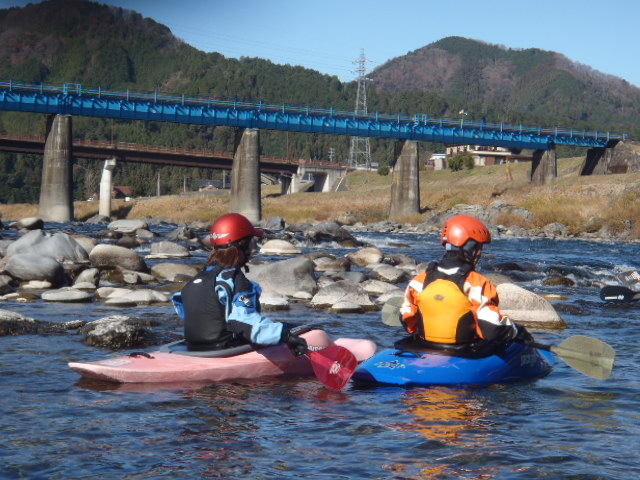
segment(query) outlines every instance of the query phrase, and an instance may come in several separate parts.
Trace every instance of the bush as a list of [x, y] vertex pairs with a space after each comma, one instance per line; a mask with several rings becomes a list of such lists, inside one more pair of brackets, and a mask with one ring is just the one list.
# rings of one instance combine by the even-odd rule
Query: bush
[[473, 157], [469, 155], [465, 155], [464, 158], [464, 162], [465, 168], [469, 170], [474, 168], [475, 167], [475, 163]]
[[455, 172], [455, 171], [459, 171], [462, 169], [462, 165], [463, 161], [461, 156], [457, 156], [450, 158], [448, 161], [448, 165], [451, 170]]
[[467, 154], [463, 154], [461, 155], [457, 155], [449, 159], [448, 162], [449, 168], [453, 171], [460, 171], [463, 167], [469, 170], [474, 168], [475, 164], [474, 160], [472, 156]]
[[383, 165], [385, 166], [380, 166], [377, 171], [378, 174], [382, 176], [388, 176], [390, 172], [390, 170], [389, 166]]

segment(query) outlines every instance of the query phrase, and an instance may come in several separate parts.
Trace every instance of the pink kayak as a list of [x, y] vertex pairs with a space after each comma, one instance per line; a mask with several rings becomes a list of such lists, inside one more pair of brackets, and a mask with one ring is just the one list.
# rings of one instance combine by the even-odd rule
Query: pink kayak
[[[120, 383], [200, 382], [205, 381], [222, 381], [241, 378], [246, 379], [268, 376], [287, 375], [305, 376], [314, 374], [311, 362], [307, 356], [296, 357], [287, 345], [280, 344], [225, 357], [207, 355], [219, 355], [220, 351], [208, 352], [195, 352], [185, 351], [184, 342], [176, 342], [162, 347], [157, 351], [145, 353], [138, 352], [127, 356], [123, 356], [92, 362], [70, 362], [68, 367], [85, 377]], [[364, 339], [338, 338], [334, 341], [322, 330], [311, 330], [301, 335], [307, 340], [310, 350], [317, 351], [334, 344], [344, 347], [353, 353], [359, 363], [375, 354], [376, 346], [372, 341]], [[248, 345], [229, 350], [250, 350]]]

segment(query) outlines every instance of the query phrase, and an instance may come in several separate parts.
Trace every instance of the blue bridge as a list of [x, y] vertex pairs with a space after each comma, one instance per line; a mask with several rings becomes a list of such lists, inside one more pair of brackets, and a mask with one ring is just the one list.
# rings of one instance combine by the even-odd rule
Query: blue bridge
[[0, 110], [168, 122], [314, 133], [460, 144], [467, 144], [522, 149], [551, 150], [557, 145], [568, 145], [590, 147], [610, 147], [627, 138], [627, 134], [613, 134], [609, 132], [568, 130], [557, 128], [537, 128], [480, 122], [431, 117], [425, 114], [406, 115], [400, 114], [391, 115], [375, 113], [358, 115], [354, 112], [308, 106], [274, 105], [261, 102], [246, 102], [180, 95], [171, 95], [155, 92], [110, 91], [99, 88], [88, 88], [75, 83], [31, 85], [12, 81], [0, 82]]

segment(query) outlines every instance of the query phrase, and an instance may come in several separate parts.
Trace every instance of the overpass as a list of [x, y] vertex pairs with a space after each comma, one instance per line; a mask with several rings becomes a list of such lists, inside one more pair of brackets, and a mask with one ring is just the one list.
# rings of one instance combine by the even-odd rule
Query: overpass
[[[232, 174], [232, 210], [244, 213], [255, 221], [261, 218], [259, 187], [259, 129], [396, 139], [396, 163], [393, 180], [391, 218], [419, 212], [418, 154], [417, 141], [497, 146], [515, 149], [532, 149], [536, 152], [532, 166], [532, 180], [542, 183], [556, 174], [555, 145], [572, 145], [599, 149], [610, 148], [627, 136], [607, 132], [538, 128], [481, 122], [433, 118], [426, 114], [406, 115], [387, 115], [376, 113], [358, 115], [354, 112], [306, 106], [272, 105], [261, 102], [246, 102], [152, 92], [112, 91], [72, 83], [32, 85], [10, 81], [0, 83], [0, 110], [49, 114], [70, 120], [53, 123], [47, 141], [51, 138], [52, 157], [68, 155], [73, 143], [66, 132], [71, 130], [71, 116], [77, 115], [97, 117], [237, 127]], [[47, 173], [44, 168], [43, 185]]]
[[[104, 160], [115, 157], [119, 161], [159, 164], [164, 165], [177, 165], [187, 167], [231, 170], [234, 156], [233, 152], [219, 152], [207, 150], [139, 144], [130, 142], [114, 142], [74, 138], [72, 142], [74, 156], [91, 159]], [[319, 160], [291, 159], [260, 155], [260, 168], [263, 173], [276, 174], [298, 174], [311, 173], [332, 170], [344, 170], [346, 165], [339, 163]], [[6, 151], [19, 153], [44, 154], [46, 140], [46, 136], [0, 133], [0, 151]]]

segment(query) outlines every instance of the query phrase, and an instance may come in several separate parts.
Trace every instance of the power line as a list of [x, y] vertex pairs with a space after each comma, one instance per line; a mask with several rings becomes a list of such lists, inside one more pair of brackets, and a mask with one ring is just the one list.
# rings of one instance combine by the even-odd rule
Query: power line
[[[306, 68], [323, 68], [334, 71], [339, 71], [347, 73], [351, 71], [351, 67], [346, 64], [352, 61], [345, 58], [338, 58], [325, 52], [321, 52], [264, 42], [251, 40], [245, 37], [241, 38], [172, 23], [168, 25], [176, 37], [196, 48], [206, 52], [216, 51], [226, 56], [241, 57], [259, 57], [279, 63], [289, 64], [295, 63]], [[188, 41], [183, 38], [188, 37]]]

